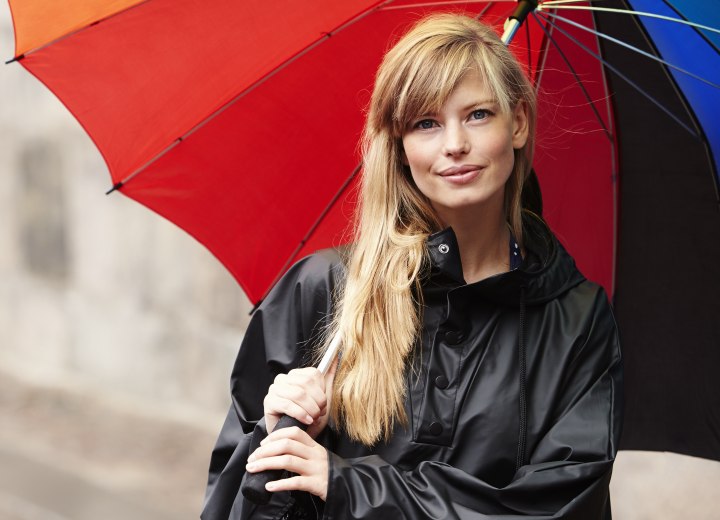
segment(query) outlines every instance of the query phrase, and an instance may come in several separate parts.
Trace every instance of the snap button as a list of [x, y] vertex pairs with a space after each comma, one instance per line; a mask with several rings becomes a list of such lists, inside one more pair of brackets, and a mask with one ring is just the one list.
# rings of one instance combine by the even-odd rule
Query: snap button
[[449, 247], [448, 245], [443, 243], [444, 244], [440, 244], [438, 247], [439, 252], [443, 254], [447, 254], [449, 251]]
[[444, 336], [447, 343], [451, 345], [455, 345], [461, 342], [464, 338], [461, 332], [455, 331], [447, 331]]
[[441, 389], [444, 389], [448, 387], [449, 383], [448, 379], [444, 376], [440, 375], [442, 376], [438, 376], [435, 380], [435, 386]]
[[443, 428], [441, 424], [437, 422], [433, 422], [429, 427], [428, 431], [431, 435], [438, 436], [443, 433]]

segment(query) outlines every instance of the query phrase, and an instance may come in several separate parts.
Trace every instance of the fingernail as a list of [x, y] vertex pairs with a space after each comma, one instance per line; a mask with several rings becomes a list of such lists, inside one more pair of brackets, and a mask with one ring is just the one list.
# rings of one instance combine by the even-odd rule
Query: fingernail
[[270, 491], [274, 490], [277, 486], [278, 485], [274, 482], [268, 482], [265, 487], [266, 487], [266, 489]]
[[252, 462], [256, 460], [256, 457], [254, 453], [248, 457], [248, 462]]
[[309, 414], [305, 416], [305, 422], [309, 423], [307, 424], [311, 424], [313, 423], [313, 419]]
[[246, 465], [246, 469], [249, 471], [252, 471], [256, 469], [257, 468], [257, 464], [253, 462], [254, 463], [249, 463]]

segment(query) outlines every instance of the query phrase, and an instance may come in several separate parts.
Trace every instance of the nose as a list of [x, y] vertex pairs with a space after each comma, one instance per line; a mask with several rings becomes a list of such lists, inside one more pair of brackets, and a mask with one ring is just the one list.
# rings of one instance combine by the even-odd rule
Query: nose
[[443, 147], [443, 153], [448, 156], [456, 156], [468, 153], [469, 149], [469, 140], [465, 129], [461, 123], [453, 123], [451, 124], [447, 124], [444, 132], [445, 136]]

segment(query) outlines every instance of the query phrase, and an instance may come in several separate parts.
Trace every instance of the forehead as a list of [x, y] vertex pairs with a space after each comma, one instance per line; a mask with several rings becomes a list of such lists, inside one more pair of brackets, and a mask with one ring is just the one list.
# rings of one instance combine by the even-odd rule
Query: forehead
[[485, 48], [481, 46], [451, 46], [433, 49], [429, 52], [408, 53], [401, 61], [404, 65], [397, 70], [403, 79], [395, 84], [396, 91], [386, 92], [388, 105], [392, 114], [391, 121], [392, 134], [399, 135], [419, 115], [437, 113], [450, 97], [467, 78], [479, 95], [496, 100], [504, 112], [509, 108], [509, 101], [503, 90], [502, 74]]
[[486, 82], [477, 71], [470, 71], [461, 77], [459, 81], [449, 93], [447, 97], [441, 104], [441, 108], [464, 108], [471, 105], [493, 103], [498, 103], [495, 95]]
[[461, 105], [469, 105], [484, 102], [498, 102], [497, 96], [480, 70], [470, 69], [462, 72], [458, 77], [446, 82], [439, 82], [435, 85], [429, 84], [430, 88], [420, 88], [410, 95], [403, 112], [405, 122], [409, 123], [411, 119], [423, 114], [436, 113], [446, 108], [451, 107], [455, 108]]

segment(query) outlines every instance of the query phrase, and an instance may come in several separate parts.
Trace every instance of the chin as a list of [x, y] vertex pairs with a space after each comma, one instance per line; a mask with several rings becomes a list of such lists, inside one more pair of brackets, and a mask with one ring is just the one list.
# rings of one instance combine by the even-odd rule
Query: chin
[[450, 212], [462, 212], [467, 211], [474, 212], [491, 210], [496, 207], [498, 212], [504, 212], [504, 191], [487, 196], [482, 194], [453, 194], [452, 196], [430, 199], [432, 205], [439, 214]]

